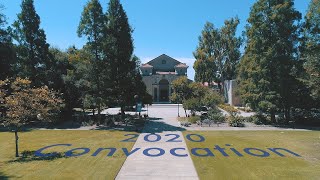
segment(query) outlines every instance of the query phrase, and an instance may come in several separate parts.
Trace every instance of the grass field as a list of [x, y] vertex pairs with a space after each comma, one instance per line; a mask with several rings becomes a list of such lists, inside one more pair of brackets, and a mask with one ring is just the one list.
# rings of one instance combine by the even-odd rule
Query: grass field
[[[227, 131], [193, 132], [184, 132], [184, 134], [199, 134], [206, 138], [204, 142], [193, 142], [186, 140], [187, 144], [189, 150], [193, 148], [210, 148], [215, 156], [209, 157], [200, 157], [192, 155], [191, 156], [197, 171], [200, 179], [285, 179], [320, 179], [320, 131], [304, 132], [306, 131]], [[270, 156], [266, 157], [259, 157], [248, 155], [243, 152], [243, 148], [258, 148], [263, 150], [267, 150], [267, 148], [281, 148], [285, 148], [298, 154], [302, 157], [297, 157], [293, 155], [284, 153], [286, 157], [281, 157], [269, 151]], [[230, 157], [225, 157], [218, 151], [213, 149], [216, 145], [227, 149], [225, 151]], [[228, 148], [225, 144], [229, 144], [244, 155], [243, 157], [239, 157]]]
[[[213, 152], [214, 156], [206, 157], [191, 156], [194, 163], [200, 179], [320, 179], [320, 131], [212, 131], [208, 132], [200, 131], [187, 131], [183, 134], [199, 134], [206, 139], [202, 142], [192, 142], [186, 139], [189, 150], [193, 148], [208, 148]], [[20, 152], [25, 151], [35, 151], [46, 146], [57, 144], [73, 144], [69, 147], [64, 146], [54, 147], [44, 151], [43, 153], [56, 152], [65, 152], [71, 149], [78, 148], [90, 148], [90, 152], [78, 157], [61, 157], [51, 160], [43, 160], [29, 158], [23, 159], [18, 159], [14, 157], [15, 153], [14, 134], [6, 132], [0, 132], [0, 179], [16, 179], [20, 178], [27, 179], [114, 179], [125, 160], [127, 156], [121, 151], [121, 148], [127, 148], [129, 152], [135, 142], [120, 142], [129, 138], [123, 135], [130, 133], [117, 131], [76, 131], [56, 130], [41, 131], [37, 130], [28, 132], [19, 133], [20, 139], [19, 148]], [[244, 152], [244, 148], [257, 148], [268, 152], [271, 156], [265, 157], [252, 156]], [[285, 148], [302, 156], [297, 157], [288, 153], [283, 153], [285, 157], [280, 156], [267, 150], [267, 148]], [[96, 156], [91, 155], [99, 148], [107, 148], [109, 147], [118, 148], [113, 157], [107, 157], [107, 152], [103, 151]], [[225, 152], [230, 156], [224, 157], [222, 153], [214, 149], [215, 145], [226, 148]], [[238, 156], [229, 149], [234, 148], [241, 153], [243, 157]], [[73, 152], [76, 154], [84, 151], [80, 150]], [[196, 135], [191, 138], [197, 140]], [[230, 144], [229, 148], [225, 144]], [[199, 154], [204, 154], [202, 150]]]
[[[34, 160], [29, 158], [24, 161], [17, 161], [15, 154], [14, 133], [0, 132], [0, 179], [22, 178], [25, 179], [104, 179], [114, 179], [120, 169], [126, 158], [125, 153], [118, 151], [122, 148], [126, 148], [130, 151], [134, 143], [135, 142], [119, 142], [122, 140], [128, 138], [123, 135], [129, 132], [109, 131], [72, 131], [60, 130], [56, 131], [52, 130], [46, 131], [41, 131], [34, 131], [19, 133], [19, 148], [20, 152], [25, 151], [35, 151], [46, 146], [57, 144], [73, 144], [69, 147], [53, 147], [44, 151], [44, 153], [55, 152], [63, 152], [75, 148], [90, 148], [90, 152], [78, 157], [62, 157], [51, 160]], [[112, 147], [117, 148], [116, 153], [111, 157], [106, 156], [107, 152], [101, 152], [96, 157], [90, 156], [99, 148], [107, 148]], [[75, 153], [80, 153], [84, 151], [75, 151]]]

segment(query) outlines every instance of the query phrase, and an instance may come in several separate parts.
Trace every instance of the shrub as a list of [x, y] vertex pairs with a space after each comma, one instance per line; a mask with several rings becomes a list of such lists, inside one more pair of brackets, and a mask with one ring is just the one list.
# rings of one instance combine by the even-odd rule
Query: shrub
[[244, 122], [244, 118], [243, 118], [240, 116], [230, 116], [226, 119], [228, 119], [228, 122], [229, 126], [236, 127], [243, 127], [245, 126]]
[[253, 123], [253, 119], [252, 116], [248, 116], [250, 117], [242, 117], [245, 123], [246, 122]]
[[251, 122], [257, 125], [264, 125], [271, 124], [271, 121], [266, 117], [268, 116], [266, 116], [261, 113], [259, 113], [255, 114], [256, 115], [249, 117], [251, 118]]
[[189, 122], [194, 124], [201, 119], [200, 118], [199, 116], [192, 116], [188, 118], [188, 120]]
[[212, 121], [214, 120], [208, 119], [204, 119], [206, 120], [201, 121], [201, 127], [203, 123], [204, 124], [208, 124], [210, 128], [211, 124], [215, 123]]
[[199, 111], [200, 111], [202, 106], [200, 102], [200, 99], [198, 98], [190, 98], [192, 99], [185, 100], [183, 103], [183, 108], [191, 111], [191, 114], [194, 114], [194, 112]]
[[181, 122], [188, 122], [192, 124], [195, 124], [196, 122], [201, 120], [200, 117], [201, 116], [191, 116], [189, 117], [180, 117], [179, 120]]
[[211, 107], [215, 107], [218, 103], [219, 104], [223, 102], [223, 97], [218, 93], [214, 91], [210, 90], [208, 90], [208, 91], [204, 97], [202, 99], [201, 97], [201, 102], [203, 106]]
[[308, 110], [300, 109], [296, 108], [292, 114], [292, 120], [296, 122], [297, 124], [308, 125], [320, 125], [320, 109], [315, 109]]
[[225, 116], [223, 116], [223, 115], [218, 108], [214, 107], [215, 108], [211, 108], [208, 112], [208, 118], [213, 121], [213, 122], [217, 124], [217, 123], [221, 123], [225, 121]]
[[239, 112], [237, 109], [232, 106], [231, 106], [227, 104], [220, 104], [219, 106], [220, 108], [225, 110], [226, 111], [232, 116], [236, 116]]
[[81, 122], [81, 126], [92, 126], [96, 123], [91, 119], [90, 120]]

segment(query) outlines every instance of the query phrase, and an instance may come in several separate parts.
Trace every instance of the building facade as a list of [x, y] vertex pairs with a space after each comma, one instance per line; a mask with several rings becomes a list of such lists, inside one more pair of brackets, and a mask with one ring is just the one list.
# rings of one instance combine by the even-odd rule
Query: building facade
[[145, 64], [142, 64], [141, 69], [143, 81], [145, 84], [148, 92], [153, 98], [153, 102], [170, 102], [170, 96], [173, 91], [172, 86], [172, 82], [176, 79], [182, 76], [187, 76], [187, 72], [188, 66], [184, 63], [182, 63], [164, 54], [163, 54], [158, 57], [152, 60]]

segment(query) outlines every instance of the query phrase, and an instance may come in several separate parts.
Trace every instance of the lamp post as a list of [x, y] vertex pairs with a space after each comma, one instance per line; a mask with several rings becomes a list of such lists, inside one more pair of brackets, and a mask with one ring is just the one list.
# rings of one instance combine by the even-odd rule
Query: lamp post
[[180, 117], [179, 112], [179, 100], [178, 103], [178, 117]]
[[147, 104], [147, 117], [149, 117], [148, 114], [148, 108], [149, 104]]
[[180, 117], [179, 110], [179, 102], [180, 92], [178, 90], [177, 94], [178, 92], [178, 99], [177, 97], [178, 107], [178, 117]]
[[[134, 95], [135, 105], [136, 105], [135, 107], [135, 111], [137, 114], [138, 110], [138, 102], [139, 96], [138, 95]], [[140, 113], [139, 114], [140, 116]]]

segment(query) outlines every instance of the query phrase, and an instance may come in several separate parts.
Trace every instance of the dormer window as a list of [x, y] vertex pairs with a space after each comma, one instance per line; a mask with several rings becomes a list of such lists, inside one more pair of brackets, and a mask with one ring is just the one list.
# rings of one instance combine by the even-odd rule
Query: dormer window
[[162, 60], [162, 64], [166, 64], [166, 60]]

